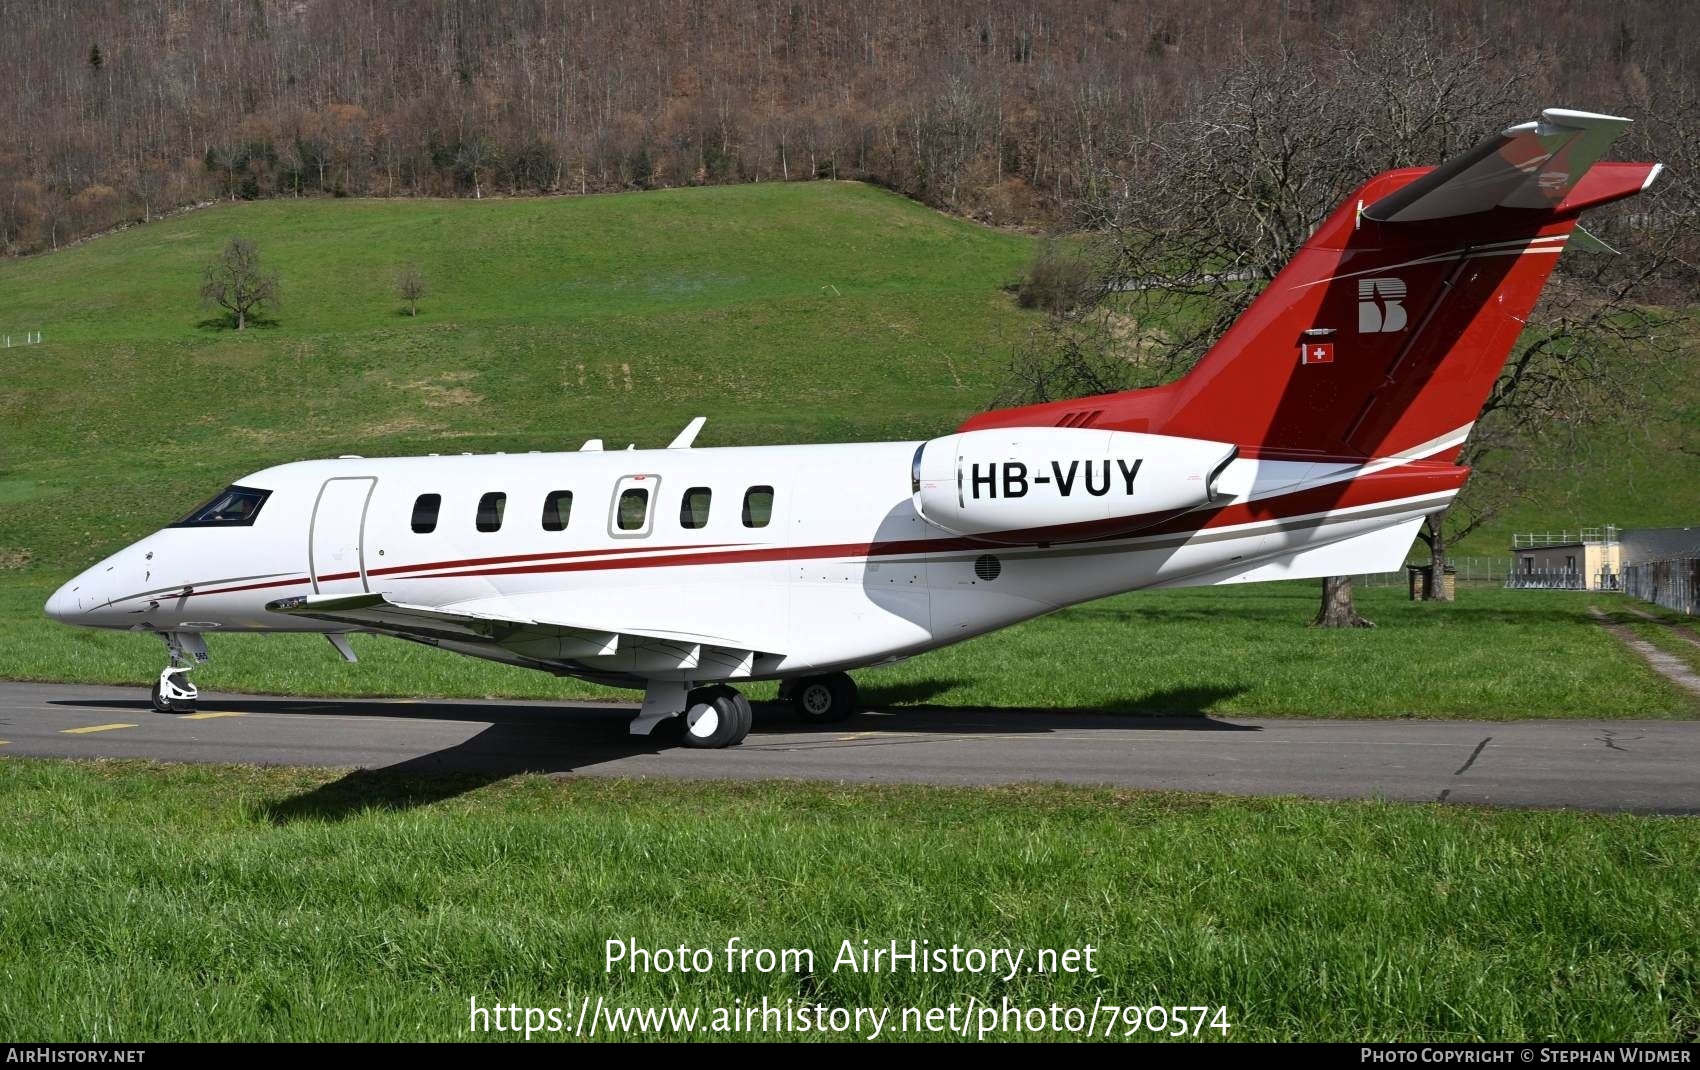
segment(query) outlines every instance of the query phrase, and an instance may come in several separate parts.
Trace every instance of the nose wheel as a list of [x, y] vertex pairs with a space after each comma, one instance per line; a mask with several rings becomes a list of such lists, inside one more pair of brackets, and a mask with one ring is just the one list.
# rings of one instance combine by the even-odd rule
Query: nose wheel
[[168, 665], [162, 670], [151, 691], [151, 704], [157, 712], [185, 713], [194, 712], [198, 691], [187, 675], [195, 666], [208, 660], [208, 654], [204, 641], [198, 632], [167, 632], [160, 635], [168, 650]]
[[182, 713], [194, 712], [198, 690], [188, 678], [189, 666], [167, 666], [153, 685], [151, 693], [152, 706], [157, 712]]

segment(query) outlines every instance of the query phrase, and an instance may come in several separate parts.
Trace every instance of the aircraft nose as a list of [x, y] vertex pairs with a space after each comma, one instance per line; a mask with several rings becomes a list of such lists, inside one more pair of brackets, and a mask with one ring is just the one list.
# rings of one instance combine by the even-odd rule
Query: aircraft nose
[[44, 610], [47, 616], [57, 621], [69, 623], [73, 622], [80, 610], [74, 588], [78, 581], [74, 580], [62, 586], [51, 595], [45, 605]]
[[60, 622], [83, 625], [90, 623], [89, 615], [103, 604], [106, 599], [101, 597], [102, 575], [94, 569], [90, 569], [69, 580], [51, 595], [43, 609], [48, 617]]

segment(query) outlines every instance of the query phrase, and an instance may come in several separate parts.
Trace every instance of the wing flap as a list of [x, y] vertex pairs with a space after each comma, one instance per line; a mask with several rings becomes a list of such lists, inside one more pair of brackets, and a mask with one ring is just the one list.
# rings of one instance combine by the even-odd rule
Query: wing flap
[[749, 677], [758, 652], [732, 644], [724, 637], [694, 636], [676, 632], [605, 628], [480, 609], [449, 609], [395, 602], [380, 592], [355, 595], [312, 595], [292, 597], [267, 604], [270, 611], [402, 637], [442, 642], [492, 644], [536, 661], [586, 663], [604, 670], [637, 673], [674, 673], [703, 669], [703, 678]]

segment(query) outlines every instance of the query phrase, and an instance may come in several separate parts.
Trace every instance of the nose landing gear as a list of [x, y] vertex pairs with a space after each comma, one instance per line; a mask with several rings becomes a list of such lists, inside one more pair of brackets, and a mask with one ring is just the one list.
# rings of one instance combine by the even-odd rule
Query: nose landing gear
[[160, 712], [185, 713], [194, 712], [198, 689], [186, 676], [195, 666], [210, 660], [207, 648], [199, 633], [191, 632], [167, 632], [160, 635], [167, 648], [169, 661], [152, 688], [151, 699], [153, 708]]

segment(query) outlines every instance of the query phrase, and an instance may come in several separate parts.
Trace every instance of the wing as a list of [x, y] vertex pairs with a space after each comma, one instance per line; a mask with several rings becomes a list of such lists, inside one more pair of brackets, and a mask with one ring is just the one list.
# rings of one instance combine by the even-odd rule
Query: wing
[[507, 611], [484, 611], [465, 607], [454, 610], [395, 602], [379, 592], [355, 595], [314, 595], [293, 597], [269, 603], [267, 610], [473, 652], [489, 647], [486, 656], [554, 666], [573, 671], [637, 674], [689, 673], [697, 679], [730, 679], [748, 677], [755, 671], [758, 658], [776, 653], [752, 650], [733, 639], [676, 632], [600, 628], [591, 623], [530, 619]]
[[1562, 203], [1632, 121], [1619, 117], [1560, 109], [1545, 109], [1538, 121], [1512, 126], [1362, 210], [1363, 216], [1379, 222], [1410, 223], [1466, 215], [1502, 208], [1549, 211], [1571, 207]]

